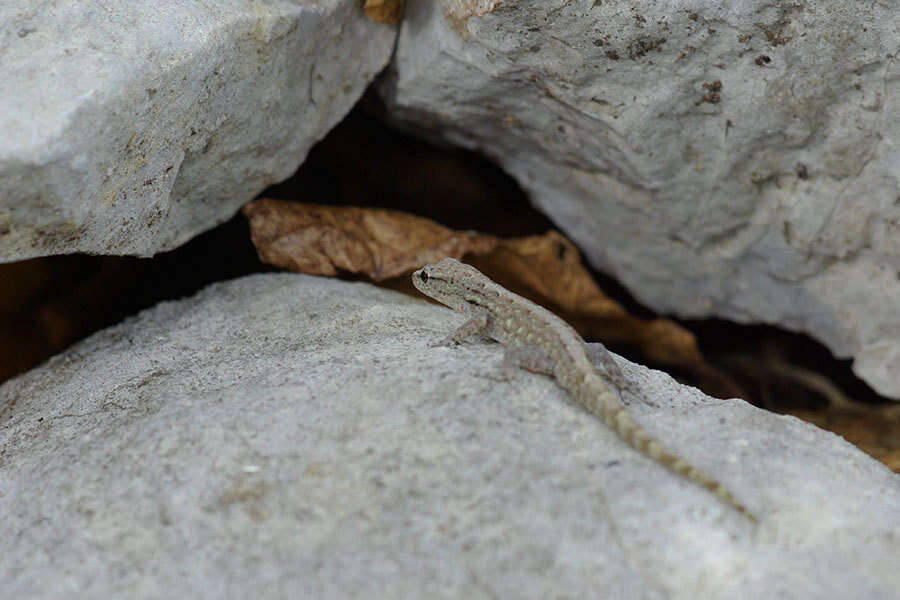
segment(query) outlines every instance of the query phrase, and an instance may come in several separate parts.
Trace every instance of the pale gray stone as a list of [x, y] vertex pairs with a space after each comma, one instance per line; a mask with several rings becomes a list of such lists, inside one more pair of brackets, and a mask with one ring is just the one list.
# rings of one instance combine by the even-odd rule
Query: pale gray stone
[[0, 4], [0, 262], [51, 254], [81, 252], [148, 256], [173, 247], [231, 217], [240, 206], [270, 184], [289, 177], [301, 163], [310, 147], [344, 116], [389, 59], [397, 28], [369, 21], [357, 0], [222, 0], [214, 2], [155, 1], [151, 2], [77, 0], [61, 3], [32, 0], [8, 0]]
[[411, 2], [389, 76], [381, 87], [393, 118], [411, 128], [483, 152], [496, 160], [530, 192], [533, 202], [579, 243], [593, 265], [615, 275], [643, 302], [660, 311], [687, 317], [718, 316], [742, 322], [768, 323], [812, 334], [840, 357], [854, 357], [854, 371], [882, 394], [900, 399], [900, 146], [898, 39], [900, 16], [896, 2], [859, 4], [828, 0], [814, 5], [760, 0], [628, 3], [587, 0], [542, 3], [511, 0]]
[[0, 386], [0, 575], [4, 596], [20, 598], [698, 598], [895, 598], [900, 596], [900, 478], [840, 438], [794, 418], [771, 414], [736, 400], [715, 400], [656, 371], [617, 359], [637, 390], [626, 398], [639, 421], [673, 448], [723, 481], [761, 518], [757, 529], [709, 494], [635, 452], [570, 400], [550, 378], [522, 372], [508, 382], [499, 377], [502, 348], [478, 339], [453, 348], [428, 348], [461, 319], [442, 307], [370, 286], [291, 274], [267, 274], [214, 285], [189, 299], [164, 303], [81, 342], [37, 369]]

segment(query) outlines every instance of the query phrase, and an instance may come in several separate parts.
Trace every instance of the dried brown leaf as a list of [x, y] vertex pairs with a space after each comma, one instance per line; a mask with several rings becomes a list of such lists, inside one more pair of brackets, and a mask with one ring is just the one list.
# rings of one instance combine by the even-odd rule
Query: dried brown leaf
[[262, 261], [291, 271], [333, 276], [340, 270], [364, 274], [376, 281], [405, 274], [422, 265], [447, 256], [460, 257], [467, 252], [482, 253], [490, 250], [498, 243], [494, 238], [470, 232], [457, 232], [420, 217], [387, 209], [311, 205], [267, 199], [260, 199], [246, 205], [242, 212], [250, 221], [251, 237]]

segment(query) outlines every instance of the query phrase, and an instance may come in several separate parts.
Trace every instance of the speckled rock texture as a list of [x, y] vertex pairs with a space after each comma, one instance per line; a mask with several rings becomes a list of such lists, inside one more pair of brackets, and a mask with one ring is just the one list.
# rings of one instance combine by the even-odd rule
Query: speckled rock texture
[[358, 0], [224, 0], [213, 2], [158, 0], [150, 2], [76, 0], [62, 3], [37, 0], [6, 0], [0, 4], [0, 262], [71, 252], [149, 255], [174, 247], [225, 220], [262, 189], [293, 174], [311, 146], [347, 113], [368, 85], [389, 60], [397, 28], [374, 23], [365, 16]]
[[839, 0], [810, 3], [767, 2], [762, 0], [666, 2], [444, 0], [410, 3], [391, 70], [381, 87], [393, 118], [410, 129], [484, 152], [497, 161], [530, 192], [533, 202], [579, 243], [593, 265], [615, 275], [643, 302], [660, 311], [687, 317], [717, 316], [739, 321], [768, 323], [812, 334], [840, 357], [854, 357], [854, 371], [883, 395], [900, 399], [900, 143], [900, 65], [900, 13], [894, 3], [849, 3]]
[[291, 274], [267, 274], [216, 284], [191, 298], [159, 305], [80, 343], [36, 369], [0, 386], [0, 575], [5, 598], [548, 598], [703, 599], [816, 598], [888, 599], [900, 597], [900, 478], [840, 438], [794, 418], [774, 415], [735, 400], [714, 400], [655, 371], [618, 359], [636, 389], [625, 397], [638, 420], [677, 451], [725, 482], [761, 519], [757, 528], [707, 493], [637, 453], [571, 401], [551, 379], [523, 371], [508, 382], [499, 377], [501, 346], [478, 340], [452, 348], [427, 346], [461, 321], [445, 308], [366, 285]]

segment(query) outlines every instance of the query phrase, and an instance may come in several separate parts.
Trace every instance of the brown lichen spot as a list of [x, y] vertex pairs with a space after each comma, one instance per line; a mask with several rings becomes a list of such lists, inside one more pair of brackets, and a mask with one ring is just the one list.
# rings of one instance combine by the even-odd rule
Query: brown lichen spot
[[366, 0], [364, 7], [364, 11], [369, 18], [375, 22], [389, 24], [397, 24], [402, 19], [404, 4], [403, 0]]
[[870, 104], [866, 105], [861, 105], [861, 109], [868, 111], [877, 112], [882, 109], [883, 101], [881, 94], [878, 92], [876, 92], [874, 101]]
[[642, 16], [638, 14], [634, 14], [633, 16], [636, 22], [640, 24], [641, 23], [646, 23], [646, 19]]
[[765, 65], [770, 63], [771, 62], [771, 58], [769, 56], [765, 55], [759, 55], [754, 61], [757, 65], [761, 66], [765, 66]]
[[696, 48], [690, 45], [686, 45], [680, 54], [675, 60], [676, 63], [690, 55], [692, 55], [696, 50]]
[[808, 169], [806, 165], [802, 162], [798, 162], [795, 167], [795, 172], [799, 178], [805, 180], [809, 177], [808, 173]]
[[78, 242], [84, 238], [87, 232], [88, 225], [77, 225], [73, 223], [65, 222], [59, 223], [47, 224], [41, 227], [34, 229], [31, 238], [31, 248], [38, 249], [51, 250], [57, 252], [61, 249], [71, 250]]
[[617, 60], [621, 59], [616, 49], [612, 49], [605, 52], [606, 56], [610, 59], [613, 60]]
[[628, 45], [628, 54], [630, 59], [634, 60], [645, 55], [652, 50], [657, 49], [661, 52], [661, 46], [666, 42], [666, 38], [660, 38], [656, 39], [636, 39], [631, 41]]
[[222, 506], [227, 506], [235, 504], [243, 505], [251, 519], [255, 521], [261, 521], [266, 519], [267, 515], [263, 512], [261, 503], [265, 497], [269, 492], [269, 485], [264, 481], [259, 481], [253, 482], [243, 479], [235, 482], [231, 488], [224, 491], [221, 495], [219, 500]]
[[742, 34], [737, 37], [737, 40], [741, 43], [745, 43], [751, 39], [752, 39], [752, 34]]
[[792, 224], [788, 221], [783, 221], [782, 229], [782, 233], [784, 241], [789, 245], [791, 244], [793, 235], [792, 232]]
[[766, 24], [757, 22], [754, 25], [763, 31], [768, 42], [774, 47], [781, 45], [784, 45], [792, 39], [784, 34], [784, 29], [791, 23], [791, 19], [785, 19], [783, 22], [777, 25], [777, 29], [771, 29]]
[[756, 185], [760, 185], [768, 181], [773, 178], [773, 175], [756, 171], [752, 171], [749, 175], [749, 178], [752, 184]]
[[698, 21], [699, 17], [698, 14], [694, 13], [689, 13], [688, 18], [693, 21]]
[[605, 45], [605, 43], [603, 39], [598, 38], [593, 41], [593, 44], [598, 47]]
[[719, 93], [723, 87], [721, 80], [715, 80], [707, 82], [703, 82], [702, 87], [709, 92], [703, 96], [695, 103], [696, 107], [703, 103], [717, 104], [721, 101], [721, 97]]

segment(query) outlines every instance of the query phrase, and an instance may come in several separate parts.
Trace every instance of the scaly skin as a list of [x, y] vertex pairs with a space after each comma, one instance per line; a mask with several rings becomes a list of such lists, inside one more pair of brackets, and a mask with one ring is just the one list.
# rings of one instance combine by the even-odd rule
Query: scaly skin
[[629, 414], [617, 395], [606, 383], [591, 361], [584, 341], [567, 323], [546, 309], [496, 284], [473, 267], [451, 258], [446, 258], [437, 263], [428, 265], [412, 274], [413, 285], [424, 294], [469, 317], [464, 324], [436, 345], [446, 345], [458, 342], [474, 334], [482, 333], [504, 344], [507, 348], [504, 364], [506, 371], [518, 366], [536, 372], [552, 375], [572, 396], [578, 403], [616, 432], [619, 437], [641, 452], [687, 479], [708, 489], [723, 501], [753, 522], [757, 519], [724, 486], [666, 448], [643, 429]]

